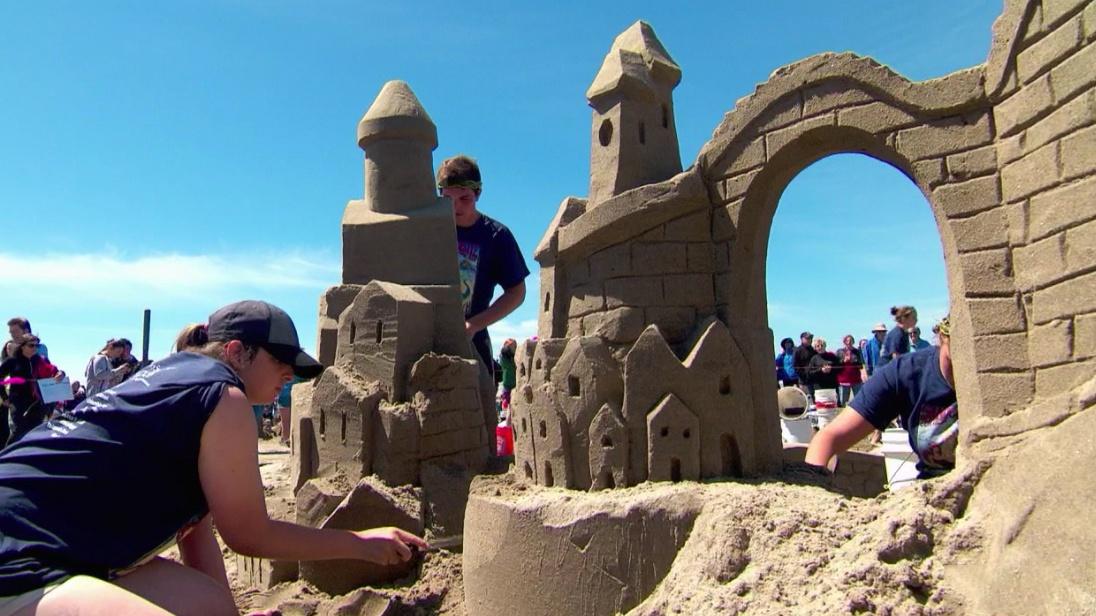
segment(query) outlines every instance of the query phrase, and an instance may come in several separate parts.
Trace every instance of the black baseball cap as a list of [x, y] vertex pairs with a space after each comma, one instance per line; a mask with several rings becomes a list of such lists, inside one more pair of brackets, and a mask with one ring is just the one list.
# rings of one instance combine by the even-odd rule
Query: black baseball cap
[[303, 351], [300, 345], [295, 326], [286, 312], [268, 302], [253, 300], [246, 300], [224, 306], [213, 313], [209, 318], [207, 326], [209, 341], [225, 341], [236, 340], [261, 347], [277, 359], [291, 366], [295, 375], [303, 379], [311, 379], [320, 375], [324, 369], [323, 365]]

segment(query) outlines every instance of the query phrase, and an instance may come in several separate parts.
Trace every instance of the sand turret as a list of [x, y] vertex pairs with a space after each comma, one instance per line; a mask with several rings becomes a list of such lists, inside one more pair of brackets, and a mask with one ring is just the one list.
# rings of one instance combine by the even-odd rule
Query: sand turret
[[682, 170], [673, 112], [672, 91], [680, 81], [681, 71], [657, 38], [649, 23], [638, 21], [616, 38], [586, 94], [593, 111], [589, 202], [592, 206], [632, 188], [668, 179]]
[[[433, 179], [432, 151], [437, 147], [436, 127], [408, 85], [400, 80], [386, 83], [359, 123], [357, 133], [359, 146], [365, 150], [364, 173], [364, 198], [347, 203], [343, 218], [343, 283], [366, 284], [373, 280], [416, 285], [454, 285], [458, 283], [455, 222], [448, 200], [438, 196]], [[416, 246], [415, 251], [407, 250], [406, 246]]]
[[364, 202], [371, 211], [385, 213], [404, 212], [433, 204], [437, 197], [433, 179], [432, 152], [437, 146], [437, 131], [435, 125], [408, 85], [402, 81], [390, 81], [385, 84], [380, 93], [360, 121], [357, 129], [358, 145], [365, 151], [364, 172]]

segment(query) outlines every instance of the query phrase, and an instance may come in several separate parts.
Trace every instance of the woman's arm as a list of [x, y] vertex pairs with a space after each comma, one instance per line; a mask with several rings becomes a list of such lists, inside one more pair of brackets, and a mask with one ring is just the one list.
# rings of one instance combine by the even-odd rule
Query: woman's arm
[[873, 432], [875, 428], [855, 410], [851, 408], [845, 408], [834, 420], [812, 438], [805, 456], [805, 462], [811, 465], [829, 467], [833, 457], [846, 451], [853, 445]]
[[289, 560], [360, 559], [391, 565], [411, 558], [410, 546], [428, 547], [425, 541], [407, 532], [393, 528], [375, 529], [368, 531], [349, 531], [311, 528], [269, 519], [259, 471], [257, 449], [257, 430], [250, 404], [240, 390], [229, 387], [203, 429], [199, 457], [199, 473], [202, 487], [214, 521], [223, 540], [234, 551], [246, 555]]
[[207, 514], [197, 524], [190, 528], [179, 538], [178, 543], [183, 564], [202, 572], [227, 588], [229, 584], [220, 547], [213, 532], [211, 516]]

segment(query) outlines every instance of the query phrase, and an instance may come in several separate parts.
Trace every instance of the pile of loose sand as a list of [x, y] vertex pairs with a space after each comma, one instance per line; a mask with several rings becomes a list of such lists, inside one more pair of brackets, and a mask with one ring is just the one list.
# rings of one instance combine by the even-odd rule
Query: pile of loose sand
[[444, 551], [428, 554], [418, 569], [406, 578], [382, 587], [364, 587], [342, 596], [333, 597], [318, 591], [302, 581], [284, 583], [264, 592], [245, 590], [237, 595], [238, 606], [246, 613], [278, 611], [284, 616], [338, 615], [343, 616], [373, 616], [430, 615], [463, 616], [464, 612], [461, 578], [461, 555]]
[[798, 613], [947, 614], [963, 613], [963, 599], [947, 586], [940, 563], [967, 545], [966, 531], [956, 526], [980, 470], [976, 467], [953, 473], [947, 480], [920, 484], [901, 493], [870, 499], [850, 499], [810, 486], [713, 484], [703, 487], [705, 504], [686, 542], [663, 581], [647, 599], [629, 613], [637, 615], [676, 613], [705, 614], [751, 613], [760, 615]]

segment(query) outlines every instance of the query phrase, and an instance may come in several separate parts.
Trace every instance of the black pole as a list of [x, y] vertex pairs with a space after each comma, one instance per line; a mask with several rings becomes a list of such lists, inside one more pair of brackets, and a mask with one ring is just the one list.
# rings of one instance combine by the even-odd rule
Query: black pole
[[143, 329], [142, 356], [141, 365], [143, 366], [149, 363], [148, 353], [149, 349], [150, 323], [151, 313], [151, 309], [145, 309], [143, 313]]

